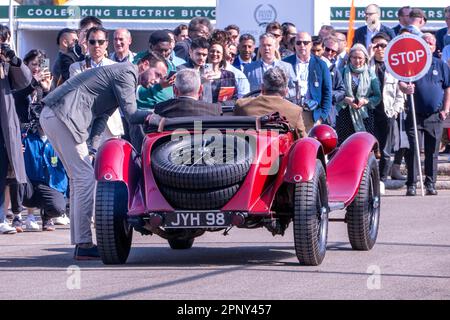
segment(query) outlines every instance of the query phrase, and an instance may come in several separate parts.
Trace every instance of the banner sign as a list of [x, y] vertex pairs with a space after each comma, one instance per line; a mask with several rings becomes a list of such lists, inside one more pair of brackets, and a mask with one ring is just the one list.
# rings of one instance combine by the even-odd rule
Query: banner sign
[[[116, 20], [120, 19], [141, 20], [190, 20], [195, 17], [206, 17], [215, 21], [216, 7], [137, 7], [115, 6], [33, 6], [23, 5], [15, 7], [15, 17], [21, 19], [79, 19], [88, 16], [95, 16], [103, 20]], [[7, 7], [0, 7], [0, 14], [2, 14], [4, 8], [6, 8], [6, 19], [8, 16], [8, 11]]]
[[9, 15], [9, 10], [8, 6], [0, 6], [0, 19], [8, 19]]
[[[330, 18], [331, 21], [348, 21], [350, 16], [350, 7], [331, 7]], [[422, 8], [426, 15], [428, 21], [443, 21], [445, 16], [442, 8], [432, 7], [425, 7]], [[381, 20], [388, 21], [397, 21], [397, 12], [401, 7], [381, 7]], [[365, 7], [356, 7], [356, 21], [364, 21], [365, 13]]]

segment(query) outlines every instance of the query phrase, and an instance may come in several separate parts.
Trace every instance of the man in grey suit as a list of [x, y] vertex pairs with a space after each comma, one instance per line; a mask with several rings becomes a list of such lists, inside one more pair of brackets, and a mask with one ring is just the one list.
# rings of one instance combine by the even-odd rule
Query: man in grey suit
[[295, 97], [295, 86], [294, 82], [296, 78], [294, 70], [290, 64], [280, 60], [276, 60], [275, 53], [277, 49], [276, 44], [276, 39], [271, 33], [266, 33], [261, 35], [259, 39], [260, 43], [259, 50], [260, 59], [244, 66], [244, 72], [250, 84], [250, 91], [260, 90], [263, 83], [263, 76], [266, 71], [271, 68], [277, 66], [281, 68], [285, 72], [288, 77], [288, 84], [289, 92], [288, 97]]
[[74, 258], [78, 260], [99, 259], [97, 248], [92, 242], [91, 223], [93, 211], [95, 183], [92, 159], [100, 142], [100, 137], [106, 127], [106, 123], [109, 117], [119, 105], [127, 121], [131, 123], [143, 123], [149, 111], [137, 110], [136, 101], [136, 88], [139, 81], [149, 74], [156, 79], [152, 84], [157, 83], [166, 76], [167, 68], [164, 58], [148, 52], [140, 61], [137, 66], [127, 62], [91, 69], [71, 78], [43, 99], [44, 107], [41, 113], [40, 120], [41, 125], [49, 140], [62, 161], [70, 179], [71, 242], [76, 245]]
[[177, 72], [174, 87], [174, 91], [176, 98], [165, 101], [155, 105], [154, 112], [163, 117], [173, 117], [196, 116], [219, 116], [223, 113], [219, 104], [210, 103], [203, 101], [199, 101], [202, 91], [201, 81], [199, 71], [192, 69], [183, 69]]

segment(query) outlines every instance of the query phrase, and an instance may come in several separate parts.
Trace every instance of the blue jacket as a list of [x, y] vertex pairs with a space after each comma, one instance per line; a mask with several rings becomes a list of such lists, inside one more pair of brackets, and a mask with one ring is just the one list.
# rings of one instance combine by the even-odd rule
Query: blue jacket
[[[261, 59], [246, 65], [245, 66], [243, 71], [248, 80], [250, 84], [250, 91], [261, 89], [261, 85], [263, 84], [263, 63]], [[288, 77], [289, 97], [295, 97], [295, 86], [294, 81], [296, 81], [295, 73], [291, 65], [283, 61], [275, 60], [273, 65], [282, 68]]]
[[44, 184], [62, 193], [66, 194], [68, 187], [68, 177], [60, 159], [57, 156], [53, 148], [48, 140], [46, 142], [42, 141], [38, 134], [30, 133], [22, 141], [25, 149], [24, 153], [25, 167], [28, 178], [33, 183], [39, 183]]
[[[242, 71], [243, 72], [246, 64], [241, 64], [241, 60], [239, 59], [239, 55], [237, 55], [234, 60], [232, 64], [234, 67]], [[256, 55], [253, 55], [252, 60], [252, 62], [256, 61]], [[251, 63], [246, 63], [249, 64]]]
[[[332, 103], [332, 86], [331, 75], [326, 63], [319, 58], [311, 54], [308, 70], [309, 71], [308, 80], [308, 90], [313, 100], [317, 101], [319, 105], [313, 112], [313, 118], [316, 122], [320, 117], [323, 121], [328, 118]], [[296, 74], [296, 55], [292, 55], [284, 59], [284, 61], [292, 65], [293, 70]]]

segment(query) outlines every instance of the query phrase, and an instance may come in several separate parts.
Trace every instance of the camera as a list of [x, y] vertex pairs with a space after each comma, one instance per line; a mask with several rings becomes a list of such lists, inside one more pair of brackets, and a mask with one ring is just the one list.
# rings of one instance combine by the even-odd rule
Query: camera
[[12, 51], [9, 44], [7, 43], [2, 42], [1, 44], [0, 42], [0, 57], [2, 61], [5, 61], [7, 57], [9, 52]]

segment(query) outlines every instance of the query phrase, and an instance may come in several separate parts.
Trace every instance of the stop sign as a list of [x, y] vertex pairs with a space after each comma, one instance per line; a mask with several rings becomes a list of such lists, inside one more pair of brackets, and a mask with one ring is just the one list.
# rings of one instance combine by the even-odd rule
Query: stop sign
[[432, 59], [432, 54], [428, 44], [421, 38], [415, 35], [405, 34], [396, 37], [389, 43], [385, 51], [384, 61], [387, 69], [396, 79], [407, 82], [416, 81], [425, 75], [428, 71], [431, 65]]

